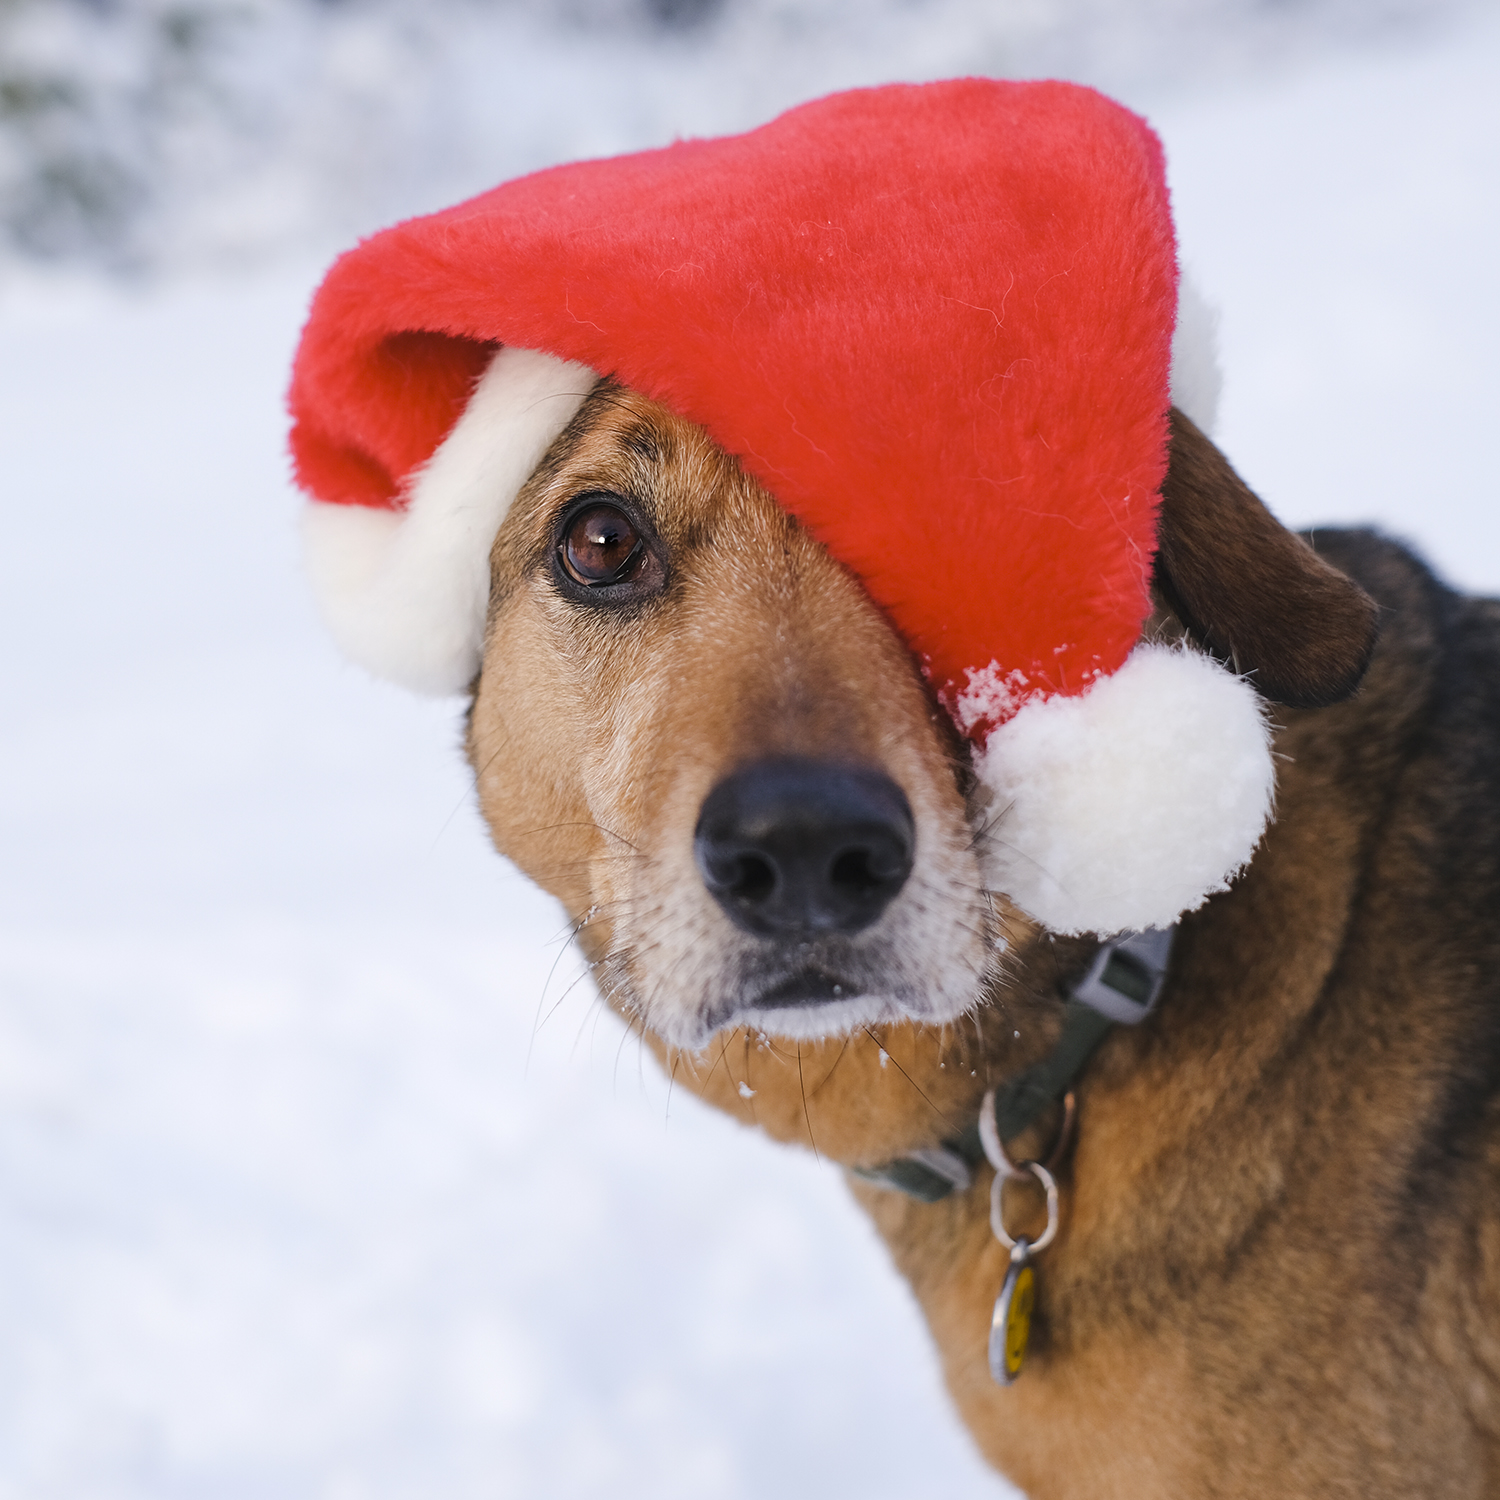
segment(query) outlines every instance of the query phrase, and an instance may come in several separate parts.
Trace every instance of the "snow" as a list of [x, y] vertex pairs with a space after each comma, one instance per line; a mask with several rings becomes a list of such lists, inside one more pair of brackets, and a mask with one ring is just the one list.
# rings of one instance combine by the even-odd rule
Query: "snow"
[[[0, 1431], [0, 1500], [650, 1497], [1003, 1495], [952, 1418], [913, 1302], [830, 1166], [736, 1128], [668, 1087], [578, 978], [557, 910], [486, 849], [458, 755], [456, 710], [411, 699], [340, 663], [315, 620], [296, 554], [296, 502], [285, 481], [280, 390], [317, 265], [283, 263], [238, 275], [179, 277], [139, 291], [13, 269], [0, 284], [0, 404], [9, 542], [0, 554], [7, 731], [0, 743]], [[1500, 25], [1483, 18], [1430, 35], [1319, 53], [1305, 64], [1130, 92], [1166, 136], [1186, 260], [1221, 311], [1226, 379], [1220, 441], [1281, 515], [1297, 523], [1370, 518], [1410, 538], [1466, 587], [1500, 591], [1500, 530], [1491, 465], [1500, 305], [1494, 291]], [[606, 65], [587, 48], [578, 84]]]
[[1225, 387], [1216, 437], [1247, 479], [1289, 525], [1377, 523], [1417, 545], [1450, 582], [1474, 591], [1500, 592], [1500, 506], [1486, 438], [1495, 424], [1500, 314], [1494, 267], [1500, 216], [1500, 99], [1494, 86], [1500, 28], [1495, 17], [1436, 46], [1348, 58], [1250, 89], [1163, 103], [1148, 110], [1166, 140], [1183, 256], [1220, 310]]
[[[335, 657], [299, 577], [278, 399], [311, 275], [173, 288], [145, 300], [32, 285], [4, 310], [6, 465], [25, 546], [3, 554], [8, 697], [24, 705], [1, 750], [0, 1127], [0, 1497], [127, 1497], [729, 1496], [838, 1491], [896, 1497], [929, 1458], [963, 1495], [995, 1493], [948, 1412], [916, 1313], [830, 1165], [769, 1145], [669, 1089], [575, 977], [559, 912], [485, 847], [456, 750], [456, 712], [374, 684]], [[905, 1433], [905, 1467], [891, 1462], [891, 1433]]]

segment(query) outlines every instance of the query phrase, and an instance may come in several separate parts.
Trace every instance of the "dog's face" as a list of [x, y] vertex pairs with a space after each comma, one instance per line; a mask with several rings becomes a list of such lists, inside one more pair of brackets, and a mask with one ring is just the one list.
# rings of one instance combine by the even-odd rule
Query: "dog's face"
[[492, 604], [468, 747], [497, 846], [569, 907], [606, 998], [671, 1046], [698, 1050], [714, 1032], [736, 1025], [794, 1038], [824, 1037], [891, 1021], [947, 1022], [978, 1002], [1026, 921], [982, 885], [963, 749], [905, 646], [861, 586], [703, 431], [634, 393], [606, 384], [597, 390], [515, 503], [494, 545]]
[[[966, 750], [902, 640], [859, 584], [703, 431], [636, 393], [601, 382], [519, 495], [493, 545], [490, 611], [467, 746], [496, 845], [568, 907], [604, 997], [663, 1046], [693, 1052], [730, 1028], [804, 1041], [862, 1034], [885, 1061], [871, 1028], [900, 1023], [939, 1040], [928, 1048], [930, 1066], [945, 1067], [941, 1025], [975, 1008], [996, 992], [1014, 955], [1037, 954], [1038, 927], [983, 881], [981, 856], [996, 811], [980, 803]], [[1273, 520], [1202, 433], [1175, 411], [1155, 576], [1160, 608], [1147, 631], [1192, 639], [1249, 675], [1271, 700], [1305, 708], [1338, 701], [1354, 689], [1374, 646], [1376, 611], [1366, 595]]]

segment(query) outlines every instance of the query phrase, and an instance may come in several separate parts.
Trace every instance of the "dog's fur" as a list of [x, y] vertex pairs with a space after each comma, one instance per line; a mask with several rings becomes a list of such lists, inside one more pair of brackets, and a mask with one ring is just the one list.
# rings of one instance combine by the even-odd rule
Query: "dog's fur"
[[[1115, 1028], [1081, 1079], [1076, 1146], [1061, 1169], [1062, 1233], [1041, 1258], [1033, 1352], [1012, 1389], [991, 1383], [984, 1349], [1005, 1259], [988, 1226], [988, 1171], [967, 1191], [932, 1206], [853, 1182], [927, 1314], [958, 1406], [986, 1456], [1033, 1497], [1478, 1496], [1500, 1490], [1500, 605], [1454, 597], [1402, 549], [1363, 532], [1321, 533], [1313, 550], [1278, 527], [1197, 429], [1175, 415], [1152, 634], [1191, 637], [1258, 680], [1277, 706], [1278, 816], [1246, 875], [1182, 923], [1160, 1011], [1139, 1029]], [[676, 1079], [737, 1117], [845, 1164], [875, 1164], [956, 1135], [974, 1119], [984, 1089], [1045, 1053], [1057, 1035], [1063, 987], [1094, 951], [1091, 941], [1054, 939], [982, 885], [976, 846], [1004, 832], [1004, 810], [979, 805], [963, 747], [898, 636], [855, 581], [701, 430], [607, 381], [598, 388], [523, 491], [495, 542], [486, 650], [472, 708], [469, 751], [496, 845], [566, 905], [607, 1000], [646, 1036]], [[869, 932], [783, 946], [737, 931], [707, 893], [692, 860], [694, 825], [706, 794], [738, 765], [787, 753], [881, 769], [905, 790], [917, 827], [917, 865], [903, 892]], [[651, 544], [638, 589], [608, 607], [568, 591], [555, 573], [559, 519], [576, 496], [598, 490], [624, 497]], [[808, 965], [846, 976], [859, 995], [770, 1013], [756, 1003]], [[1352, 577], [1380, 604], [1381, 642], [1355, 695], [1371, 644], [1371, 605]]]

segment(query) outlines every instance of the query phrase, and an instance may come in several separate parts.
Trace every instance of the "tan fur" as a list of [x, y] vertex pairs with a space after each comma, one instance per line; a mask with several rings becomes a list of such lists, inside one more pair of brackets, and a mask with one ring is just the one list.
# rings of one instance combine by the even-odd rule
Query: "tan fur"
[[[992, 1385], [984, 1348], [1004, 1258], [987, 1225], [988, 1172], [967, 1192], [931, 1206], [853, 1183], [927, 1314], [956, 1403], [986, 1455], [1036, 1500], [1226, 1496], [1477, 1496], [1499, 1493], [1500, 1125], [1490, 1104], [1430, 1161], [1452, 1055], [1463, 1050], [1460, 965], [1421, 929], [1416, 849], [1424, 836], [1414, 753], [1436, 651], [1412, 607], [1411, 624], [1388, 633], [1360, 697], [1327, 710], [1280, 710], [1278, 820], [1246, 876], [1181, 925], [1168, 999], [1148, 1026], [1113, 1031], [1080, 1083], [1077, 1145], [1061, 1173], [1063, 1220], [1058, 1242], [1041, 1257], [1034, 1352], [1014, 1388]], [[955, 1136], [975, 1115], [984, 1089], [1047, 1051], [1058, 1029], [1057, 988], [1081, 949], [1043, 933], [981, 887], [974, 842], [983, 836], [961, 749], [901, 642], [855, 582], [697, 429], [631, 393], [606, 387], [589, 402], [520, 497], [493, 548], [494, 597], [469, 738], [482, 806], [498, 847], [566, 905], [607, 999], [645, 1035], [674, 1077], [733, 1115], [846, 1164], [871, 1164]], [[705, 894], [690, 857], [694, 821], [706, 793], [736, 765], [781, 752], [880, 767], [904, 788], [917, 822], [919, 864], [870, 957], [898, 971], [900, 1001], [834, 1039], [791, 1041], [712, 1021], [734, 1011], [741, 938]], [[630, 611], [592, 612], [560, 599], [549, 578], [556, 516], [568, 498], [596, 489], [632, 495], [652, 514], [668, 558], [665, 590]], [[1417, 588], [1392, 564], [1389, 599]], [[1188, 579], [1197, 539], [1173, 554]]]

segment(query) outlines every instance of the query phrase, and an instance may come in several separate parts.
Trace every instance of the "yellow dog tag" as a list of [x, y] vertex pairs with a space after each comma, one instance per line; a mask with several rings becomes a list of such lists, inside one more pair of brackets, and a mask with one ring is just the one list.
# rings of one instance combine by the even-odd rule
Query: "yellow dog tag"
[[1027, 1352], [1035, 1297], [1035, 1271], [1029, 1259], [1030, 1243], [1023, 1237], [1017, 1240], [1012, 1250], [1010, 1266], [994, 1306], [988, 1348], [989, 1364], [993, 1379], [1002, 1386], [1011, 1385], [1020, 1372]]

